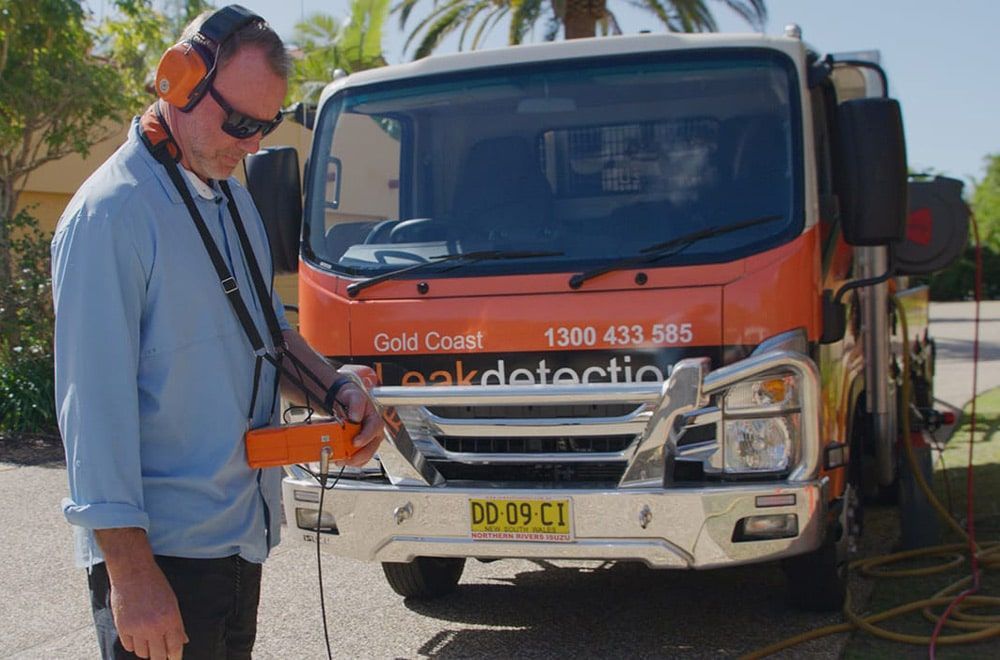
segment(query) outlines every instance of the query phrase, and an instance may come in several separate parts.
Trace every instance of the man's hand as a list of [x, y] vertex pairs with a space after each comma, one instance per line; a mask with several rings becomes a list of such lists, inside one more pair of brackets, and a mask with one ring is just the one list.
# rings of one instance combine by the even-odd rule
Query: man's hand
[[[337, 394], [336, 400], [345, 410], [349, 421], [362, 424], [361, 429], [353, 441], [354, 446], [361, 449], [342, 464], [359, 467], [367, 463], [375, 453], [383, 437], [384, 423], [380, 415], [365, 392], [352, 382], [343, 386]], [[338, 371], [343, 372], [356, 370], [353, 365], [345, 365]]]
[[168, 581], [154, 560], [143, 529], [97, 529], [96, 536], [105, 558], [111, 587], [111, 606], [115, 625], [123, 647], [141, 658], [156, 660], [172, 660], [182, 658], [184, 644], [188, 642], [176, 597]]
[[[353, 442], [354, 446], [362, 449], [341, 464], [359, 467], [368, 462], [376, 452], [383, 436], [384, 423], [380, 415], [365, 392], [352, 382], [343, 386], [336, 394], [336, 402], [345, 410], [349, 421], [363, 424]], [[288, 350], [324, 383], [331, 384], [346, 372], [355, 372], [364, 380], [366, 371], [372, 375], [371, 368], [358, 365], [344, 365], [338, 370], [319, 354], [313, 350], [296, 330], [285, 330], [283, 334]], [[285, 385], [282, 389], [282, 394], [292, 401], [300, 401], [303, 393], [296, 388]], [[306, 380], [306, 385], [315, 399], [322, 402], [326, 394], [325, 390], [318, 389], [312, 381]]]

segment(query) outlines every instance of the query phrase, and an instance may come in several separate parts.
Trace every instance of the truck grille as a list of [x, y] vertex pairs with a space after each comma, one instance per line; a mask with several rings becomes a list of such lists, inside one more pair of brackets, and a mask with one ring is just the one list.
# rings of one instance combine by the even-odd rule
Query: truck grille
[[579, 404], [535, 405], [438, 405], [403, 407], [397, 409], [419, 451], [446, 481], [499, 482], [563, 485], [568, 483], [615, 484], [623, 477], [629, 452], [650, 413], [645, 405], [637, 402], [588, 402]]
[[489, 454], [508, 453], [534, 454], [599, 453], [620, 452], [626, 449], [635, 439], [635, 435], [617, 435], [615, 436], [587, 436], [577, 437], [569, 436], [547, 437], [470, 437], [434, 436], [438, 443], [447, 451], [453, 453], [485, 453]]
[[[453, 481], [467, 485], [523, 484], [538, 488], [559, 488], [574, 484], [616, 489], [625, 481], [635, 450], [663, 398], [663, 385], [656, 383], [573, 386], [421, 387], [378, 387], [374, 393], [383, 405], [392, 406], [398, 417], [395, 436], [394, 450], [382, 454], [383, 469], [395, 481], [413, 480], [439, 486]], [[713, 459], [715, 420], [687, 436], [678, 438], [679, 452], [668, 479], [691, 482], [705, 478], [700, 462]], [[689, 373], [704, 365], [686, 366]]]

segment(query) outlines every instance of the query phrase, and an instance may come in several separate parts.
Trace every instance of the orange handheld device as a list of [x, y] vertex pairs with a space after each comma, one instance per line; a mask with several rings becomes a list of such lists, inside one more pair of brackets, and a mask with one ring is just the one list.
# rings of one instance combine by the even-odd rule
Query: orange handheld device
[[[343, 461], [354, 455], [360, 448], [354, 446], [353, 441], [360, 430], [361, 424], [345, 420], [333, 410], [328, 410], [335, 417], [316, 422], [306, 422], [256, 429], [246, 432], [245, 439], [248, 464], [254, 468], [269, 467], [322, 461], [324, 449], [329, 448], [326, 459], [330, 461]], [[359, 380], [366, 390], [378, 385], [378, 379], [373, 369], [359, 365], [348, 365], [340, 368], [353, 374], [352, 380]], [[305, 385], [293, 377], [293, 381], [305, 392]], [[298, 364], [301, 368], [311, 374], [304, 365]]]
[[345, 460], [361, 449], [354, 446], [353, 440], [361, 428], [360, 423], [329, 421], [327, 422], [301, 423], [251, 430], [246, 435], [246, 445], [248, 464], [254, 468], [260, 468], [321, 461], [324, 448], [330, 448], [329, 460], [336, 461]]

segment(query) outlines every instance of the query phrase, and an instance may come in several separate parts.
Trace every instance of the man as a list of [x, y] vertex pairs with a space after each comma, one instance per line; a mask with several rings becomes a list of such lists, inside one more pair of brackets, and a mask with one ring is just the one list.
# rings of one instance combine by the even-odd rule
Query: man
[[[350, 419], [363, 422], [350, 465], [362, 465], [373, 456], [382, 435], [382, 423], [365, 394], [314, 352], [284, 319], [281, 302], [272, 292], [262, 305], [254, 290], [253, 261], [269, 282], [272, 270], [265, 231], [250, 196], [230, 175], [245, 155], [258, 151], [262, 136], [279, 122], [289, 65], [281, 40], [262, 20], [238, 7], [200, 17], [186, 30], [184, 39], [200, 38], [236, 15], [238, 28], [209, 46], [204, 94], [186, 109], [160, 99], [144, 116], [134, 121], [125, 144], [88, 179], [67, 207], [53, 238], [53, 286], [56, 316], [56, 389], [59, 424], [66, 447], [70, 492], [63, 511], [76, 532], [77, 563], [87, 568], [96, 626], [103, 657], [249, 657], [254, 642], [261, 564], [277, 541], [280, 525], [280, 469], [254, 470], [247, 466], [243, 438], [246, 429], [277, 423], [274, 365], [259, 360], [222, 286], [178, 184], [185, 185], [261, 336], [269, 338], [266, 306], [271, 304], [286, 348], [330, 387], [312, 393], [344, 407]], [[151, 136], [166, 137], [182, 173], [172, 180], [167, 166], [153, 155]], [[243, 223], [252, 255], [243, 251], [237, 225]], [[267, 340], [269, 352], [278, 356], [281, 347]]]

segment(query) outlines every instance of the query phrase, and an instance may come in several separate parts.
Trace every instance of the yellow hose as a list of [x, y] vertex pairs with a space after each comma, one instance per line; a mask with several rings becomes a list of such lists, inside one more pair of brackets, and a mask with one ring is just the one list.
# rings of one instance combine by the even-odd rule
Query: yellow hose
[[[952, 569], [964, 562], [970, 546], [968, 535], [936, 497], [924, 477], [912, 448], [910, 433], [909, 403], [911, 394], [909, 336], [905, 311], [896, 296], [891, 296], [900, 320], [904, 342], [902, 399], [907, 406], [902, 415], [902, 435], [908, 463], [919, 487], [942, 520], [966, 542], [942, 545], [858, 560], [849, 565], [850, 570], [860, 570], [866, 577], [891, 578], [936, 574]], [[904, 634], [874, 625], [882, 621], [920, 609], [925, 617], [936, 624], [939, 616], [930, 609], [937, 606], [947, 607], [961, 590], [967, 587], [972, 579], [971, 575], [950, 584], [929, 598], [911, 602], [863, 618], [852, 610], [849, 593], [842, 610], [848, 622], [824, 627], [780, 641], [742, 656], [746, 660], [761, 658], [814, 639], [859, 628], [877, 637], [906, 644], [929, 645], [931, 636]], [[1000, 598], [972, 594], [952, 611], [944, 626], [973, 632], [939, 635], [936, 644], [949, 645], [977, 642], [1000, 634], [1000, 615], [971, 614], [966, 610], [1000, 606]], [[982, 573], [1000, 566], [1000, 542], [976, 544], [975, 552]], [[927, 557], [943, 557], [948, 560], [934, 566], [914, 569], [884, 570], [884, 566], [907, 560]]]

